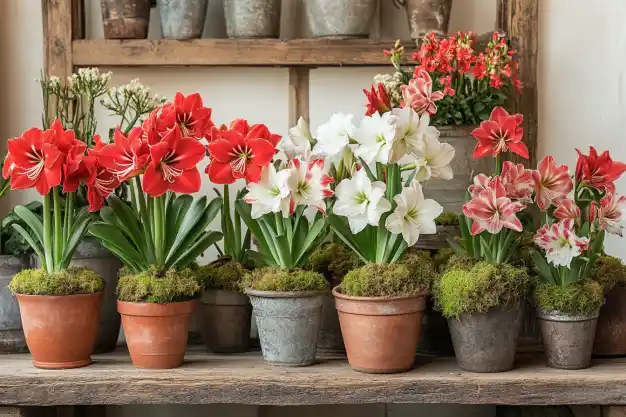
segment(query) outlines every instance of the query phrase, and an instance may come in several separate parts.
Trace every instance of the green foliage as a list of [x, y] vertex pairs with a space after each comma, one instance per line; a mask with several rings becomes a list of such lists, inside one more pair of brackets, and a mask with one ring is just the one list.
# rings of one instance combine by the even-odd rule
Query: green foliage
[[319, 273], [323, 274], [326, 279], [333, 287], [340, 284], [345, 275], [350, 271], [357, 268], [362, 265], [360, 258], [345, 245], [338, 243], [328, 243], [322, 245], [315, 251], [309, 257], [307, 268]]
[[592, 266], [589, 278], [601, 284], [605, 289], [605, 291], [609, 291], [614, 285], [624, 283], [626, 282], [626, 268], [620, 259], [612, 256], [604, 255], [600, 255], [596, 260], [593, 266]]
[[604, 288], [598, 283], [591, 280], [584, 280], [571, 285], [563, 286], [545, 283], [538, 285], [534, 290], [534, 294], [533, 301], [535, 305], [545, 311], [549, 311], [575, 315], [583, 315], [591, 313], [600, 308], [604, 301]]
[[72, 267], [53, 273], [49, 273], [44, 269], [27, 269], [22, 271], [15, 275], [10, 284], [9, 288], [13, 294], [59, 296], [83, 294], [90, 294], [103, 291], [104, 287], [104, 283], [100, 276], [93, 270], [86, 268], [76, 268]]
[[269, 267], [255, 270], [247, 276], [245, 286], [252, 289], [261, 291], [288, 292], [321, 291], [329, 289], [329, 285], [323, 275], [317, 272], [299, 269], [288, 270], [279, 268], [275, 268]]
[[[1, 227], [1, 240], [0, 253], [4, 255], [20, 255], [33, 253], [33, 249], [28, 242], [13, 226], [13, 224], [21, 225], [26, 231], [28, 228], [27, 224], [16, 214], [15, 209], [2, 220]], [[42, 203], [38, 201], [34, 201], [24, 205], [27, 209], [34, 213], [40, 218], [42, 217]], [[34, 239], [35, 237], [33, 233], [29, 231], [29, 235]]]
[[426, 268], [416, 268], [416, 258], [412, 258], [408, 263], [382, 264], [369, 263], [360, 268], [348, 273], [341, 285], [341, 292], [347, 296], [364, 297], [394, 297], [411, 296], [428, 290], [435, 276], [432, 261], [428, 262], [425, 258], [421, 259]]
[[164, 272], [160, 272], [156, 268], [152, 267], [148, 270], [137, 274], [128, 274], [128, 270], [121, 272], [120, 278], [117, 289], [118, 299], [122, 301], [140, 303], [144, 302], [149, 303], [166, 304], [175, 302], [186, 301], [195, 298], [200, 292], [201, 288], [197, 281], [196, 274], [189, 268], [179, 270], [169, 269]]
[[[457, 91], [455, 96], [446, 95], [443, 99], [437, 102], [437, 113], [432, 116], [431, 123], [437, 126], [460, 125], [476, 125], [485, 120], [489, 119], [490, 113], [495, 107], [505, 105], [507, 96], [512, 94], [494, 88], [481, 86], [482, 83], [478, 80], [470, 81], [468, 81], [462, 88], [462, 92]], [[434, 84], [433, 91], [443, 91], [443, 86], [439, 84], [439, 77], [436, 73], [432, 75]]]
[[212, 289], [243, 293], [243, 283], [248, 273], [245, 267], [237, 261], [230, 261], [222, 262], [219, 260], [211, 264], [197, 267], [194, 271], [201, 285], [206, 289]]
[[458, 317], [464, 313], [486, 313], [490, 308], [507, 304], [525, 298], [530, 285], [530, 278], [525, 268], [521, 268], [506, 264], [495, 265], [482, 261], [477, 263], [470, 268], [462, 266], [465, 261], [459, 258], [459, 265], [451, 268], [443, 275], [435, 289], [435, 299], [437, 306], [445, 317]]
[[459, 218], [457, 213], [451, 212], [443, 212], [440, 216], [435, 219], [435, 223], [438, 225], [443, 226], [450, 226], [459, 225]]

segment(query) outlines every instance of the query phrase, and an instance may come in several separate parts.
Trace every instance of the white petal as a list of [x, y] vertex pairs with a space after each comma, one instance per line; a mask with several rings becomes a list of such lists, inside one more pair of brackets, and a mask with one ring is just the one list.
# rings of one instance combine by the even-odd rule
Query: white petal
[[447, 143], [441, 143], [438, 150], [437, 154], [432, 156], [431, 161], [430, 159], [430, 164], [435, 167], [440, 167], [444, 166], [449, 165], [453, 158], [455, 154], [455, 150], [453, 146]]
[[420, 232], [418, 228], [411, 224], [407, 222], [404, 227], [402, 231], [402, 235], [404, 240], [406, 241], [408, 246], [410, 247], [414, 246], [417, 242], [419, 238]]
[[382, 198], [375, 204], [370, 203], [368, 207], [367, 214], [367, 220], [370, 224], [374, 226], [378, 225], [381, 215], [391, 210], [391, 205], [386, 199]]
[[396, 211], [388, 216], [385, 223], [387, 230], [393, 234], [402, 234], [403, 224], [405, 223], [403, 215], [402, 217], [397, 214], [397, 208]]
[[446, 165], [444, 166], [432, 169], [432, 174], [434, 178], [436, 178], [444, 180], [450, 180], [454, 178], [452, 167], [451, 169], [450, 165]]
[[368, 222], [366, 215], [362, 214], [363, 215], [356, 215], [348, 217], [348, 220], [350, 228], [353, 234], [359, 233], [360, 232], [367, 226]]

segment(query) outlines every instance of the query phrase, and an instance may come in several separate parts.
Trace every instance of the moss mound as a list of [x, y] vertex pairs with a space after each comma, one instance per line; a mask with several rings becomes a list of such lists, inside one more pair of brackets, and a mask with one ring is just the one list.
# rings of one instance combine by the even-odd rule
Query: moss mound
[[459, 221], [458, 214], [453, 212], [444, 212], [438, 216], [435, 220], [436, 225], [445, 226], [459, 225]]
[[423, 269], [427, 272], [414, 273], [411, 267], [404, 263], [386, 264], [377, 264], [371, 263], [348, 273], [341, 285], [341, 292], [346, 295], [357, 297], [395, 297], [410, 296], [428, 290], [432, 282], [435, 273], [428, 272], [430, 267]]
[[620, 259], [612, 256], [603, 255], [598, 257], [590, 273], [590, 278], [604, 287], [605, 291], [609, 291], [614, 285], [626, 282], [626, 268]]
[[195, 298], [199, 293], [201, 288], [197, 281], [196, 275], [192, 269], [188, 268], [180, 271], [171, 269], [161, 273], [153, 269], [136, 275], [125, 274], [121, 275], [117, 289], [118, 298], [120, 301], [140, 303], [142, 302], [162, 304], [189, 300]]
[[10, 291], [14, 294], [59, 296], [96, 293], [104, 290], [104, 283], [101, 277], [93, 270], [86, 268], [74, 268], [72, 267], [53, 274], [48, 273], [43, 269], [27, 269], [20, 272], [14, 276], [9, 286]]
[[464, 313], [485, 313], [491, 308], [524, 298], [529, 290], [530, 278], [526, 269], [505, 264], [495, 265], [482, 261], [468, 268], [457, 266], [450, 269], [442, 276], [436, 288], [435, 299], [437, 306], [445, 317], [458, 317]]
[[245, 267], [237, 261], [228, 261], [222, 262], [218, 261], [205, 266], [198, 266], [195, 271], [198, 281], [203, 288], [208, 289], [220, 290], [243, 293], [243, 283], [248, 273]]
[[252, 289], [262, 291], [285, 292], [321, 291], [329, 289], [329, 285], [323, 275], [313, 271], [298, 269], [288, 270], [277, 268], [265, 268], [255, 270], [247, 276], [245, 286]]
[[350, 271], [357, 268], [362, 265], [360, 258], [345, 245], [337, 243], [329, 243], [321, 246], [311, 254], [308, 261], [307, 268], [315, 272], [321, 273], [332, 286], [340, 284], [346, 274]]
[[604, 300], [604, 288], [598, 283], [591, 280], [585, 280], [585, 281], [564, 287], [552, 284], [541, 284], [536, 287], [534, 291], [534, 304], [538, 307], [546, 311], [553, 311], [575, 315], [583, 315], [591, 313], [600, 308]]

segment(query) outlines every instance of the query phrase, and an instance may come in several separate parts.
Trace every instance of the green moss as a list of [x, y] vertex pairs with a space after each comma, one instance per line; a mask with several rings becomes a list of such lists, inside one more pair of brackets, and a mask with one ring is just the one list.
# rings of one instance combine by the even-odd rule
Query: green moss
[[450, 248], [442, 248], [437, 250], [433, 257], [433, 261], [434, 261], [437, 271], [441, 271], [443, 266], [445, 266], [453, 255], [455, 255], [455, 251]]
[[443, 212], [440, 216], [435, 219], [435, 223], [438, 225], [445, 226], [459, 225], [459, 223], [458, 214], [453, 212]]
[[341, 285], [341, 289], [342, 293], [349, 296], [366, 297], [393, 297], [410, 296], [428, 290], [435, 275], [431, 265], [417, 272], [412, 266], [403, 263], [387, 264], [377, 264], [371, 263], [348, 273]]
[[438, 269], [441, 274], [444, 274], [449, 271], [454, 269], [469, 270], [478, 263], [477, 259], [465, 256], [463, 256], [453, 253], [448, 258], [444, 264], [440, 265], [439, 269]]
[[476, 312], [485, 313], [491, 308], [524, 298], [527, 294], [530, 283], [530, 278], [525, 268], [516, 267], [511, 265], [494, 265], [481, 261], [469, 268], [458, 266], [450, 268], [441, 278], [435, 289], [435, 299], [437, 306], [445, 317], [457, 317], [464, 313], [472, 313]]
[[307, 269], [320, 273], [324, 276], [331, 286], [335, 286], [340, 284], [346, 274], [350, 271], [357, 268], [362, 265], [359, 257], [345, 245], [337, 243], [329, 243], [321, 246], [310, 255], [308, 262]]
[[591, 280], [586, 280], [582, 282], [563, 287], [558, 285], [548, 284], [540, 284], [535, 288], [533, 300], [536, 306], [546, 311], [553, 311], [575, 315], [580, 314], [582, 315], [591, 313], [600, 308], [604, 300], [604, 288], [598, 283]]
[[407, 266], [412, 277], [419, 282], [425, 284], [429, 289], [438, 277], [438, 274], [432, 254], [427, 250], [410, 250], [405, 251], [405, 252], [398, 262], [400, 264]]
[[32, 295], [41, 295], [58, 296], [96, 293], [104, 290], [104, 283], [101, 277], [93, 270], [86, 268], [69, 268], [53, 274], [48, 273], [43, 269], [30, 269], [24, 270], [15, 275], [8, 288], [15, 294]]
[[313, 271], [298, 269], [288, 270], [277, 268], [263, 268], [255, 270], [248, 275], [245, 283], [246, 287], [256, 290], [263, 291], [286, 292], [320, 291], [329, 289], [329, 285], [323, 275]]
[[118, 297], [119, 301], [134, 302], [138, 303], [142, 302], [164, 304], [192, 299], [198, 295], [201, 288], [197, 281], [196, 275], [192, 269], [188, 268], [180, 271], [172, 269], [160, 273], [153, 269], [136, 275], [127, 274], [121, 275], [117, 289]]
[[590, 273], [590, 278], [604, 287], [605, 291], [609, 291], [614, 285], [626, 282], [626, 266], [623, 265], [622, 261], [618, 258], [606, 255], [600, 255], [597, 259]]
[[212, 289], [243, 293], [243, 282], [246, 277], [248, 272], [243, 265], [235, 261], [218, 261], [208, 265], [197, 267], [195, 271], [196, 275], [201, 286], [206, 289]]

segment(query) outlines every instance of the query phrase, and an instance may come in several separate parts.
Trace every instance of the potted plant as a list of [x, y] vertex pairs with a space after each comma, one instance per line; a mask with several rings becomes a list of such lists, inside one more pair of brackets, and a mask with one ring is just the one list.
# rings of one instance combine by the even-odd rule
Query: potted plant
[[377, 4], [376, 0], [307, 0], [305, 3], [305, 11], [307, 20], [311, 29], [312, 36], [316, 38], [342, 39], [359, 38], [365, 38], [369, 36], [373, 19], [376, 12]]
[[89, 230], [107, 248], [124, 262], [126, 270], [118, 285], [118, 306], [133, 365], [143, 368], [171, 368], [180, 366], [184, 358], [190, 316], [195, 304], [193, 299], [199, 294], [200, 289], [194, 273], [189, 267], [206, 249], [221, 239], [222, 233], [205, 230], [217, 214], [222, 203], [221, 197], [209, 201], [206, 196], [194, 199], [190, 194], [200, 191], [201, 179], [197, 166], [206, 156], [205, 146], [199, 140], [209, 136], [213, 125], [210, 118], [211, 110], [203, 106], [201, 97], [197, 94], [186, 96], [178, 93], [172, 103], [156, 108], [140, 128], [135, 128], [126, 136], [119, 128], [115, 132], [113, 142], [99, 149], [96, 155], [101, 168], [118, 181], [129, 183], [131, 198], [130, 206], [113, 194], [107, 199], [108, 206], [101, 209], [100, 220], [93, 223]]
[[147, 39], [150, 17], [151, 0], [100, 0], [105, 39]]
[[596, 328], [596, 332], [592, 355], [606, 357], [620, 357], [626, 355], [626, 343], [623, 339], [625, 334], [622, 330], [626, 323], [626, 306], [622, 303], [623, 297], [626, 293], [626, 267], [619, 258], [607, 255], [599, 255], [590, 273], [590, 278], [603, 286], [605, 294], [605, 303], [601, 308]]

